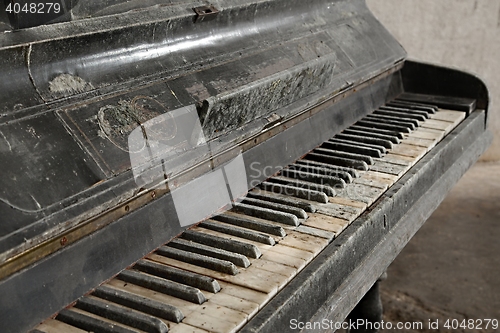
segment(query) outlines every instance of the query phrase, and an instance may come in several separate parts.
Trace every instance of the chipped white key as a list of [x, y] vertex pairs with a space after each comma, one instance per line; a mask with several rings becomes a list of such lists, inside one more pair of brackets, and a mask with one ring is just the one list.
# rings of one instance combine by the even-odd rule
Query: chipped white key
[[[363, 177], [362, 178], [358, 178], [353, 181], [353, 183], [357, 184], [361, 184], [364, 185], [378, 188], [383, 190], [387, 190], [388, 186], [385, 182], [381, 182], [377, 180]], [[345, 199], [348, 200], [350, 199]], [[349, 200], [352, 201], [354, 200]]]
[[412, 158], [414, 162], [414, 160], [419, 160], [427, 151], [426, 147], [422, 147], [411, 145], [405, 143], [404, 139], [401, 144], [397, 145], [396, 144], [392, 150], [391, 149], [391, 154], [406, 156]]
[[304, 268], [308, 261], [304, 259], [293, 256], [291, 256], [285, 253], [282, 253], [274, 251], [265, 251], [260, 259], [278, 263], [295, 268], [299, 271]]
[[204, 312], [200, 312], [192, 316], [186, 317], [183, 322], [192, 326], [211, 332], [230, 333], [236, 332], [240, 328], [247, 322], [243, 321], [240, 323], [235, 323], [224, 320], [228, 318], [223, 317], [224, 319], [211, 316]]
[[347, 198], [337, 197], [330, 197], [329, 200], [329, 202], [345, 206], [350, 206], [358, 208], [362, 210], [363, 212], [367, 207], [367, 205], [365, 203], [353, 200]]
[[252, 259], [251, 262], [253, 266], [263, 270], [269, 271], [268, 272], [280, 274], [288, 278], [288, 282], [298, 273], [298, 269], [290, 266], [275, 262], [262, 259]]
[[[344, 219], [350, 222], [357, 218], [361, 214], [363, 210], [360, 208], [347, 205], [343, 205], [330, 202], [326, 204], [319, 204], [316, 206], [317, 210], [317, 213], [321, 213], [328, 216]], [[355, 189], [358, 185], [352, 183], [347, 185], [344, 189], [340, 189], [336, 190], [336, 196], [348, 199], [355, 199], [350, 197], [345, 193], [351, 193], [350, 191]]]
[[295, 231], [290, 231], [287, 236], [280, 241], [279, 244], [284, 245], [295, 248], [310, 252], [316, 255], [321, 251], [327, 246], [329, 242], [323, 238], [309, 235], [305, 234]]
[[374, 164], [370, 166], [370, 171], [375, 171], [392, 175], [398, 176], [398, 178], [402, 176], [409, 168], [409, 167], [396, 164], [395, 164], [381, 160], [376, 160]]
[[224, 293], [220, 292], [216, 294], [209, 298], [208, 302], [217, 304], [240, 312], [245, 313], [249, 316], [253, 316], [257, 312], [259, 308], [259, 304], [243, 299], [239, 297]]
[[385, 190], [378, 188], [361, 184], [357, 184], [351, 183], [346, 186], [343, 190], [337, 192], [337, 196], [349, 199], [351, 200], [363, 202], [369, 205], [371, 205], [374, 201], [380, 197]]
[[415, 158], [407, 156], [396, 154], [391, 151], [382, 158], [379, 160], [394, 164], [402, 165], [403, 166], [410, 167], [416, 162]]
[[266, 252], [275, 252], [284, 254], [301, 259], [305, 260], [307, 262], [311, 261], [313, 259], [314, 255], [313, 253], [295, 248], [294, 248], [280, 244], [278, 244], [273, 247]]
[[257, 291], [256, 290], [237, 285], [223, 281], [218, 281], [221, 287], [221, 291], [217, 294], [225, 294], [240, 298], [259, 305], [259, 309], [270, 300], [271, 296], [269, 294]]
[[371, 170], [369, 170], [363, 174], [363, 178], [370, 179], [372, 179], [381, 183], [384, 183], [390, 186], [396, 182], [399, 178], [398, 176], [393, 175], [379, 172]]
[[170, 325], [169, 329], [169, 333], [207, 333], [208, 331], [198, 328], [182, 323], [178, 323], [180, 324], [176, 324]]
[[415, 137], [412, 137], [408, 136], [408, 137], [404, 139], [404, 142], [409, 145], [412, 145], [427, 148], [427, 151], [434, 147], [437, 142], [437, 140], [431, 139], [427, 139]]
[[419, 138], [435, 140], [439, 141], [444, 137], [445, 133], [444, 131], [430, 128], [428, 128], [421, 127], [409, 134], [408, 137], [412, 137]]
[[349, 224], [348, 220], [336, 218], [328, 216], [318, 213], [313, 213], [304, 223], [304, 225], [311, 227], [328, 231], [335, 233], [337, 235], [345, 229]]

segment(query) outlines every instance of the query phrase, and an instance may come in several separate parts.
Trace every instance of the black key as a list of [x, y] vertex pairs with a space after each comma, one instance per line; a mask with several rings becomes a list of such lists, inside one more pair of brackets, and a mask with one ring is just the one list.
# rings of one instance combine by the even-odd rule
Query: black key
[[425, 119], [429, 119], [429, 112], [421, 110], [417, 110], [412, 108], [399, 107], [389, 106], [383, 106], [378, 109], [381, 110], [392, 111], [405, 114], [409, 114], [422, 117]]
[[391, 141], [383, 139], [365, 136], [341, 133], [336, 135], [336, 138], [344, 139], [353, 141], [357, 141], [363, 143], [379, 145], [383, 146], [388, 149], [392, 149], [393, 145]]
[[419, 121], [414, 119], [395, 116], [393, 116], [378, 114], [376, 112], [367, 116], [365, 119], [378, 119], [376, 120], [382, 119], [380, 120], [394, 121], [400, 123], [405, 124], [410, 127], [410, 129], [414, 130], [415, 129], [419, 126]]
[[325, 175], [307, 172], [307, 171], [291, 169], [285, 169], [280, 172], [285, 177], [287, 177], [306, 181], [328, 186], [335, 187], [339, 186], [340, 188], [344, 188], [346, 183], [343, 179], [335, 176]]
[[226, 250], [232, 252], [238, 253], [246, 256], [252, 258], [258, 259], [261, 255], [259, 248], [253, 244], [238, 241], [208, 234], [203, 233], [190, 230], [186, 230], [181, 236], [182, 238], [196, 242], [202, 244]]
[[331, 156], [323, 154], [317, 153], [310, 153], [303, 158], [305, 159], [325, 163], [333, 165], [355, 169], [355, 170], [366, 171], [368, 170], [368, 164], [363, 161], [345, 158]]
[[337, 169], [336, 170], [329, 168], [310, 165], [304, 164], [298, 164], [294, 163], [288, 167], [293, 170], [298, 170], [308, 172], [314, 174], [324, 175], [336, 177], [342, 179], [346, 183], [352, 183], [353, 178], [349, 172], [345, 171], [341, 171]]
[[369, 156], [362, 155], [358, 154], [349, 153], [323, 148], [317, 148], [312, 152], [322, 154], [330, 156], [345, 158], [356, 160], [363, 161], [369, 165], [373, 165], [373, 159]]
[[213, 293], [216, 293], [220, 291], [220, 284], [213, 278], [183, 270], [147, 260], [139, 260], [132, 268], [146, 273], [193, 287]]
[[[338, 172], [343, 172], [347, 173], [353, 178], [359, 178], [359, 174], [358, 171], [352, 168], [344, 167], [321, 162], [310, 160], [309, 160], [302, 159], [295, 162], [297, 164], [308, 166], [320, 167], [323, 168], [328, 169], [335, 173]], [[340, 175], [338, 176], [342, 178]]]
[[314, 201], [322, 203], [328, 203], [328, 196], [322, 192], [286, 185], [268, 182], [263, 182], [259, 186], [264, 190], [285, 195], [291, 196], [303, 199], [308, 200]]
[[360, 120], [362, 121], [358, 121], [355, 125], [361, 126], [381, 129], [399, 132], [406, 133], [411, 133], [411, 131], [408, 127], [400, 125], [390, 124], [382, 122], [369, 120]]
[[247, 197], [242, 200], [242, 202], [247, 204], [261, 207], [284, 212], [292, 214], [302, 219], [307, 219], [307, 215], [305, 211], [301, 208], [290, 205], [279, 203], [267, 200], [263, 200], [256, 198]]
[[160, 255], [173, 259], [181, 261], [201, 267], [207, 268], [216, 271], [232, 275], [238, 274], [238, 270], [232, 262], [225, 260], [218, 259], [213, 257], [178, 249], [171, 247], [168, 242], [167, 246], [160, 247], [156, 252]]
[[213, 247], [182, 239], [178, 238], [175, 238], [165, 245], [171, 247], [184, 251], [191, 252], [225, 261], [228, 261], [240, 267], [246, 268], [250, 266], [250, 263], [247, 257], [237, 253], [231, 252]]
[[229, 225], [210, 221], [205, 221], [201, 223], [200, 222], [199, 226], [207, 229], [242, 238], [268, 245], [274, 245], [275, 243], [274, 239], [271, 236], [253, 231], [244, 229], [237, 227]]
[[81, 297], [76, 303], [74, 307], [113, 321], [144, 331], [154, 333], [164, 333], [168, 332], [168, 328], [166, 324], [159, 319], [149, 315], [124, 307], [119, 306], [112, 303], [102, 301], [98, 298], [86, 297]]
[[[277, 194], [269, 192], [267, 193], [259, 190], [255, 190], [248, 193], [247, 197], [253, 198], [265, 201], [273, 202], [302, 209], [306, 212], [312, 213], [316, 212], [316, 208], [314, 206], [307, 202], [287, 197], [278, 196]], [[269, 232], [265, 232], [267, 233], [274, 234]], [[261, 231], [263, 230], [258, 230]]]
[[[391, 117], [379, 115], [375, 115], [371, 114], [373, 115], [367, 115], [364, 119], [368, 120], [369, 121], [374, 121], [383, 123], [387, 124], [391, 124], [399, 126], [403, 126], [409, 129], [410, 130], [415, 130], [417, 126], [412, 122], [409, 120], [404, 120], [392, 119]], [[417, 124], [418, 126], [418, 122], [416, 122]]]
[[331, 141], [327, 141], [320, 146], [332, 150], [338, 150], [346, 152], [369, 156], [371, 157], [378, 158], [382, 157], [380, 150], [369, 147], [358, 145], [341, 142]]
[[[286, 233], [282, 227], [269, 223], [254, 220], [249, 218], [245, 218], [244, 215], [234, 214], [228, 214], [224, 213], [219, 215], [212, 217], [212, 219], [222, 222], [262, 232], [277, 236], [282, 237], [286, 236]], [[248, 195], [254, 198], [268, 198], [268, 196], [257, 194], [254, 192], [249, 192]]]
[[65, 309], [60, 311], [56, 318], [58, 320], [67, 324], [89, 332], [110, 333], [136, 333], [136, 331], [125, 328], [93, 317], [88, 316], [84, 314], [69, 310]]
[[199, 289], [184, 285], [176, 282], [153, 276], [136, 271], [128, 269], [121, 272], [117, 277], [120, 280], [162, 293], [168, 295], [182, 299], [197, 304], [202, 304], [207, 300], [203, 294]]
[[173, 306], [147, 298], [103, 285], [97, 288], [91, 295], [131, 308], [135, 310], [161, 318], [177, 323], [181, 322], [184, 316], [180, 310]]
[[[370, 127], [366, 127], [357, 125], [353, 125], [348, 128], [348, 129], [344, 130], [344, 132], [352, 130], [361, 131], [372, 134], [378, 134], [387, 136], [392, 137], [390, 138], [395, 137], [400, 140], [404, 139], [404, 136], [402, 132], [396, 131], [380, 129], [378, 129]], [[394, 143], [399, 144], [399, 141], [395, 142], [391, 139], [387, 138], [386, 139]], [[372, 136], [375, 137], [377, 136]]]
[[336, 192], [331, 186], [319, 184], [301, 180], [281, 176], [277, 176], [269, 179], [270, 182], [284, 184], [282, 185], [293, 186], [299, 188], [310, 190], [323, 192], [328, 196], [335, 196]]
[[434, 105], [430, 105], [413, 102], [399, 99], [397, 99], [390, 103], [396, 103], [408, 106], [408, 107], [412, 107], [417, 108], [421, 110], [425, 110], [432, 114], [433, 114], [438, 111], [439, 108], [438, 107]]
[[261, 207], [254, 206], [243, 203], [239, 203], [234, 206], [233, 211], [243, 213], [247, 215], [255, 217], [285, 224], [295, 226], [299, 226], [299, 221], [297, 217], [292, 214]]
[[406, 112], [402, 111], [386, 110], [385, 108], [381, 108], [378, 110], [374, 111], [374, 114], [376, 114], [395, 117], [396, 118], [400, 118], [411, 119], [416, 120], [420, 122], [424, 122], [427, 118], [424, 116], [420, 114], [416, 114], [411, 112], [411, 111]]
[[[342, 139], [334, 137], [330, 139], [329, 138], [328, 142], [342, 143], [360, 147], [364, 147], [374, 149], [379, 151], [381, 155], [386, 154], [387, 150], [384, 146], [371, 144], [363, 143], [357, 141]], [[345, 134], [349, 134], [358, 135], [360, 134], [345, 132], [347, 131], [354, 132], [358, 132], [356, 131], [351, 131], [347, 129], [342, 132]], [[375, 136], [367, 135], [372, 133], [365, 133], [365, 135], [359, 135], [362, 136], [373, 137]], [[396, 138], [395, 138], [398, 143], [400, 139]]]

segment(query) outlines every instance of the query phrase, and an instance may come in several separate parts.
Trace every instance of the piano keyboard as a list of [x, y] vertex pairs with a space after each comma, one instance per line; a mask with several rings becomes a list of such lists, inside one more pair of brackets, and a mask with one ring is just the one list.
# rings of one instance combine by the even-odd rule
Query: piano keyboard
[[88, 332], [236, 332], [336, 237], [370, 206], [393, 184], [466, 117], [464, 112], [439, 109], [435, 106], [421, 104], [396, 99], [380, 108], [329, 140], [254, 189], [230, 210], [190, 228], [178, 237], [158, 249], [55, 316], [39, 325], [33, 332], [59, 333]]

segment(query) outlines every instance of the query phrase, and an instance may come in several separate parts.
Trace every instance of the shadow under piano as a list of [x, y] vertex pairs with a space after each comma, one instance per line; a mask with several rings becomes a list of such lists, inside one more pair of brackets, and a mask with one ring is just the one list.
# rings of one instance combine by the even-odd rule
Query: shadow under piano
[[453, 186], [492, 142], [488, 128], [488, 90], [478, 78], [460, 71], [406, 60], [406, 52], [369, 11], [363, 0], [216, 0], [208, 4], [201, 1], [65, 1], [59, 2], [59, 13], [23, 12], [22, 5], [1, 17], [0, 48], [0, 317], [1, 332], [244, 332], [335, 331], [378, 279]]

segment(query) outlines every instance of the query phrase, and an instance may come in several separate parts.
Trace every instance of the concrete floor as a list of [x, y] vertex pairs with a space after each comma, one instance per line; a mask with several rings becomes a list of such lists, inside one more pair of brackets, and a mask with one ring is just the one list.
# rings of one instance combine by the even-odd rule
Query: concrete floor
[[[500, 163], [478, 163], [469, 170], [393, 263], [388, 270], [388, 278], [380, 284], [384, 309], [384, 320], [394, 322], [423, 322], [425, 330], [385, 330], [384, 332], [493, 332], [500, 330], [485, 329], [470, 329], [446, 330], [443, 325], [447, 319], [500, 319]], [[427, 329], [429, 319], [439, 319], [439, 330]]]

